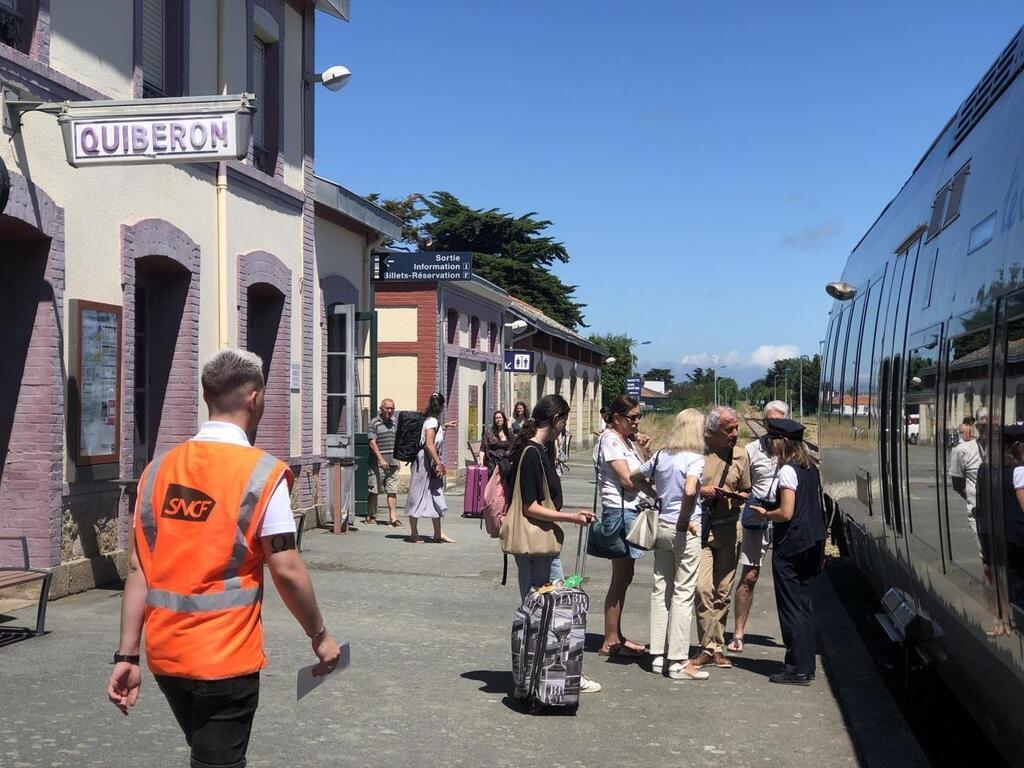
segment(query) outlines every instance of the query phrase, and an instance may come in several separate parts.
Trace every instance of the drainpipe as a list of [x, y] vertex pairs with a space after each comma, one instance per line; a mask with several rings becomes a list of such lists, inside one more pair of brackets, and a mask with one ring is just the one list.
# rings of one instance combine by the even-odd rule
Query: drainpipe
[[[218, 287], [218, 348], [223, 349], [229, 345], [228, 330], [228, 278], [227, 237], [227, 162], [219, 161], [217, 168], [216, 193], [216, 240]], [[224, 47], [225, 19], [225, 0], [217, 0], [217, 37], [218, 41], [217, 62], [218, 91], [222, 95], [226, 95], [227, 89], [225, 74]]]

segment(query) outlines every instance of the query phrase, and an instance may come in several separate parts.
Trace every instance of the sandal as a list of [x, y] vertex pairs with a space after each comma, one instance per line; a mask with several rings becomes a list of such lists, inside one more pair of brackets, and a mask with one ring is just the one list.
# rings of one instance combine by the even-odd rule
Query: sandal
[[744, 639], [742, 635], [734, 635], [727, 647], [730, 652], [743, 654], [744, 650]]
[[372, 525], [376, 526], [378, 524], [375, 516], [371, 515], [366, 515], [364, 518], [364, 524], [368, 525]]
[[603, 647], [598, 651], [598, 655], [609, 657], [638, 658], [646, 655], [646, 650], [643, 651], [627, 646], [623, 641], [612, 645]]
[[424, 543], [424, 539], [418, 535], [414, 537], [410, 537], [407, 539], [408, 543], [419, 544]]
[[682, 680], [704, 680], [708, 679], [710, 675], [707, 671], [693, 668], [687, 660], [686, 662], [675, 662], [671, 664], [668, 671], [668, 675], [671, 679]]
[[389, 525], [392, 527], [403, 527], [403, 523], [400, 519], [397, 519], [389, 521]]

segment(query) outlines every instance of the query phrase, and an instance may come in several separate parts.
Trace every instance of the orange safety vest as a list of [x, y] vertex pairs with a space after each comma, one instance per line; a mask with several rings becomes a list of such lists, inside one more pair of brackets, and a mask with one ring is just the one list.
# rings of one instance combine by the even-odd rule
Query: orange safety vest
[[224, 679], [257, 671], [266, 665], [261, 619], [264, 555], [259, 535], [268, 501], [283, 477], [291, 488], [293, 475], [285, 464], [258, 448], [217, 442], [187, 441], [151, 462], [141, 476], [135, 514], [135, 549], [148, 585], [144, 628], [147, 665], [156, 674], [198, 679]]

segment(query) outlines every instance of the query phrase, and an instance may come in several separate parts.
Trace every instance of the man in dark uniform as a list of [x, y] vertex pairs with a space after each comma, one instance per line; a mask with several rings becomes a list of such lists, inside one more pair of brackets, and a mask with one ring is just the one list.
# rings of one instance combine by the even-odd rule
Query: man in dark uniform
[[789, 419], [767, 419], [766, 424], [771, 453], [777, 457], [779, 465], [778, 509], [755, 508], [758, 513], [774, 523], [772, 566], [778, 616], [786, 650], [784, 671], [770, 675], [770, 683], [808, 685], [815, 675], [815, 628], [809, 584], [821, 572], [827, 533], [820, 501], [820, 482], [817, 470], [803, 443], [804, 425]]

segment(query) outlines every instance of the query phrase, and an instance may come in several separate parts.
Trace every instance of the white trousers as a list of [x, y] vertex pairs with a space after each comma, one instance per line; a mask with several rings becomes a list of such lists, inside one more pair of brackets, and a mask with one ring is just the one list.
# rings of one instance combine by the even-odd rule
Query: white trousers
[[650, 652], [655, 655], [665, 654], [669, 660], [684, 660], [689, 657], [689, 653], [694, 604], [694, 597], [701, 551], [700, 536], [685, 532], [677, 533], [674, 524], [659, 522], [654, 549], [654, 579], [651, 600], [650, 625]]

